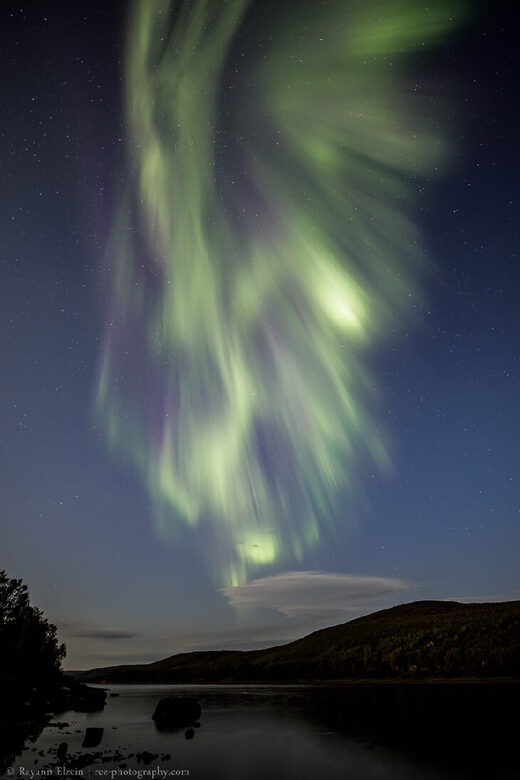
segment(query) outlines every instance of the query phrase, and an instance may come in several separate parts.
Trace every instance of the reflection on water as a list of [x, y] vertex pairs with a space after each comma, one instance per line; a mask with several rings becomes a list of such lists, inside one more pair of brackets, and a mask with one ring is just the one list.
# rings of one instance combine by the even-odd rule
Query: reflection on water
[[[439, 780], [448, 778], [475, 777], [505, 780], [519, 777], [512, 750], [518, 727], [517, 705], [520, 683], [385, 684], [378, 683], [330, 687], [298, 686], [105, 686], [111, 694], [103, 712], [83, 714], [70, 712], [60, 716], [61, 725], [46, 727], [35, 744], [28, 747], [14, 764], [14, 776], [28, 776], [29, 768], [38, 771], [53, 767], [59, 776], [66, 776], [64, 767], [69, 767], [71, 777], [94, 777], [107, 770], [115, 770], [111, 778], [137, 776], [129, 770], [149, 770], [141, 777], [151, 777], [151, 769], [178, 770], [168, 776], [188, 776], [202, 780], [321, 780]], [[160, 698], [177, 693], [195, 696], [202, 706], [200, 725], [171, 732], [158, 731], [151, 717]], [[90, 736], [103, 733], [95, 749], [84, 744], [87, 731]]]

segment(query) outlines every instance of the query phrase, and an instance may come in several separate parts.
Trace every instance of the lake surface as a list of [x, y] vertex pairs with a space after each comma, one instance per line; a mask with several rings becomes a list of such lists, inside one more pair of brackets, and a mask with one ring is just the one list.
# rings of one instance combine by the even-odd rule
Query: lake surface
[[[53, 776], [95, 778], [158, 778], [184, 776], [199, 780], [434, 780], [465, 777], [507, 780], [520, 777], [511, 749], [518, 724], [512, 722], [510, 713], [517, 710], [519, 684], [377, 684], [335, 686], [259, 686], [133, 685], [103, 686], [109, 693], [104, 711], [93, 713], [68, 712], [54, 718], [58, 725], [49, 725], [14, 763], [12, 777], [34, 777]], [[158, 731], [151, 717], [158, 701], [166, 695], [193, 695], [203, 707], [199, 726], [187, 737], [185, 728], [167, 733]], [[98, 747], [81, 747], [87, 728], [103, 728], [103, 737]]]

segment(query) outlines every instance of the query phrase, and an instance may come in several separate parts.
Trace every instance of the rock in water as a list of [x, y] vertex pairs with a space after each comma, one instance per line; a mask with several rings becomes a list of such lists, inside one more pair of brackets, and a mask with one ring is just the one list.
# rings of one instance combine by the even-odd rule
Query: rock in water
[[158, 754], [154, 754], [150, 752], [145, 750], [146, 751], [141, 752], [136, 755], [138, 763], [142, 762], [146, 765], [149, 765], [153, 760], [158, 758]]
[[82, 747], [90, 748], [97, 747], [100, 743], [103, 737], [104, 729], [99, 727], [88, 727], [85, 732], [85, 736], [82, 745]]
[[165, 730], [179, 728], [191, 725], [197, 721], [201, 714], [201, 707], [197, 700], [191, 697], [176, 697], [172, 696], [161, 699], [158, 703], [152, 717], [159, 729]]
[[77, 684], [73, 692], [73, 708], [75, 712], [94, 712], [104, 709], [107, 694], [105, 690], [100, 688], [95, 688], [79, 683], [81, 684]]
[[68, 749], [68, 745], [67, 742], [63, 742], [61, 743], [60, 743], [57, 749], [57, 756], [58, 760], [63, 761], [65, 758], [67, 754]]

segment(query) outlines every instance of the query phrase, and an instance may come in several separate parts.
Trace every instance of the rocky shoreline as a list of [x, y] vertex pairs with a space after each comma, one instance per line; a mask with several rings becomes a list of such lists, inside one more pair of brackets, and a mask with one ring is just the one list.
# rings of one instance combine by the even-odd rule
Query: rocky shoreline
[[[125, 755], [118, 749], [114, 750], [98, 749], [104, 738], [104, 728], [87, 726], [83, 735], [82, 748], [90, 748], [92, 752], [71, 752], [66, 737], [82, 733], [68, 722], [54, 719], [66, 712], [86, 713], [103, 711], [108, 692], [101, 688], [93, 688], [62, 675], [53, 688], [24, 690], [20, 687], [10, 686], [10, 699], [4, 699], [4, 708], [0, 714], [1, 745], [6, 746], [0, 749], [0, 774], [9, 768], [25, 749], [35, 754], [33, 763], [46, 770], [58, 766], [69, 774], [95, 763], [116, 762], [122, 767], [126, 766], [125, 760], [132, 760], [140, 764], [147, 765], [154, 761], [169, 761], [170, 755], [147, 751], [135, 752]], [[184, 696], [169, 696], [160, 700], [150, 717], [159, 731], [183, 732], [186, 740], [192, 739], [196, 728], [200, 727], [201, 706], [195, 698]], [[55, 744], [45, 751], [30, 746], [40, 735], [44, 728], [53, 728], [60, 734]]]
[[61, 674], [36, 686], [29, 686], [20, 679], [4, 676], [0, 677], [0, 685], [2, 692], [2, 706], [0, 713], [0, 773], [6, 770], [23, 750], [26, 743], [35, 741], [45, 727], [52, 722], [54, 716], [71, 710], [77, 712], [95, 712], [103, 709], [106, 701], [106, 690], [99, 688], [93, 688]]

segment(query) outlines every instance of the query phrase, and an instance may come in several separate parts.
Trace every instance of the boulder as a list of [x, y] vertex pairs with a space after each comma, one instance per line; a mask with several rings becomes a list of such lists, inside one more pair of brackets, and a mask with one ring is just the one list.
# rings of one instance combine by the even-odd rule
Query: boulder
[[96, 747], [101, 743], [103, 736], [105, 730], [101, 727], [87, 727], [85, 733], [84, 739], [81, 747], [91, 748]]
[[65, 758], [67, 754], [68, 750], [68, 746], [67, 742], [63, 742], [58, 745], [57, 752], [57, 756], [58, 760], [63, 761]]
[[201, 707], [198, 701], [192, 697], [178, 697], [172, 696], [161, 699], [158, 703], [152, 716], [158, 728], [162, 730], [168, 730], [192, 725], [198, 720], [201, 714]]
[[106, 701], [106, 690], [99, 688], [94, 688], [81, 684], [73, 691], [73, 708], [75, 712], [95, 712], [103, 709]]

